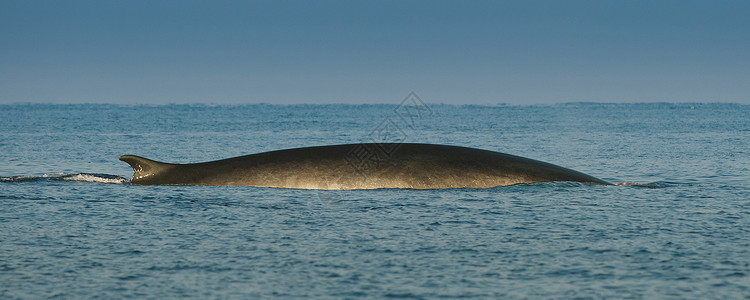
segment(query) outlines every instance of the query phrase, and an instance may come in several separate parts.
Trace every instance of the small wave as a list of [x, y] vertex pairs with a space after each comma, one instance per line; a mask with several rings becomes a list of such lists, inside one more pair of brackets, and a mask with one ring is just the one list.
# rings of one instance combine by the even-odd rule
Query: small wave
[[76, 173], [72, 174], [55, 174], [33, 175], [25, 175], [6, 177], [0, 177], [0, 182], [14, 183], [46, 181], [65, 181], [86, 182], [110, 184], [124, 184], [129, 182], [128, 179], [115, 175], [103, 174], [81, 173]]
[[619, 183], [614, 183], [614, 185], [619, 186], [624, 186], [641, 187], [654, 189], [661, 188], [665, 188], [671, 186], [672, 184], [665, 182], [640, 183], [632, 182], [623, 182]]

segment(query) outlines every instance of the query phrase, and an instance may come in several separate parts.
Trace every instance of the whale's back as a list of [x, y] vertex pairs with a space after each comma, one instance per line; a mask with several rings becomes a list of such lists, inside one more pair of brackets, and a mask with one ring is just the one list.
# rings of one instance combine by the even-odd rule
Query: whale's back
[[571, 181], [609, 184], [599, 179], [573, 170], [544, 162], [498, 152], [455, 146], [404, 143], [400, 144], [354, 144], [300, 148], [268, 152], [197, 164], [167, 164], [129, 155], [119, 158], [133, 166], [135, 171], [132, 184], [234, 185], [312, 189], [359, 189], [392, 188], [428, 189], [439, 188], [482, 188], [523, 183], [558, 181]]

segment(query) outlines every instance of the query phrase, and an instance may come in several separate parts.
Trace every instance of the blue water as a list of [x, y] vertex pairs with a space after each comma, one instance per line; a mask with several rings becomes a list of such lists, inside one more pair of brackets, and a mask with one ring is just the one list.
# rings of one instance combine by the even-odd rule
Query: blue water
[[[733, 104], [614, 104], [574, 103], [537, 106], [457, 106], [433, 104], [408, 110], [396, 105], [254, 105], [232, 106], [182, 105], [148, 106], [13, 104], [0, 107], [0, 298], [318, 298], [609, 298], [736, 299], [750, 296], [750, 106]], [[133, 171], [116, 157], [128, 154], [181, 163], [205, 161], [285, 148], [375, 141], [399, 141], [459, 145], [498, 151], [542, 160], [581, 171], [620, 185], [598, 186], [563, 182], [511, 186], [488, 189], [319, 191], [244, 187], [132, 186], [127, 183]]]

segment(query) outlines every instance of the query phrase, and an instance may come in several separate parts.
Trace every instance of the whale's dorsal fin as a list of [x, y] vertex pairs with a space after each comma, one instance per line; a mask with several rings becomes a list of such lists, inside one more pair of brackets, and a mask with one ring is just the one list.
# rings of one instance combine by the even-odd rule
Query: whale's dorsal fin
[[152, 160], [138, 156], [132, 155], [123, 155], [118, 159], [127, 163], [133, 168], [134, 172], [131, 182], [136, 181], [150, 177], [155, 175], [160, 172], [170, 168], [175, 165], [172, 164], [160, 162]]

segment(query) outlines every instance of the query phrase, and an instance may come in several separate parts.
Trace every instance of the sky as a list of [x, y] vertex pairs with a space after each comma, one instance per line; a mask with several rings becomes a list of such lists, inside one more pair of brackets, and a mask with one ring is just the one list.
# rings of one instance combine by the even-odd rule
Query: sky
[[0, 102], [157, 104], [180, 103], [242, 104], [247, 103], [398, 103], [413, 90], [427, 103], [472, 104], [545, 104], [569, 102], [729, 102], [750, 104], [750, 1], [440, 1], [202, 1], [188, 0], [172, 1], [108, 0], [86, 1], [30, 1], [0, 0]]

